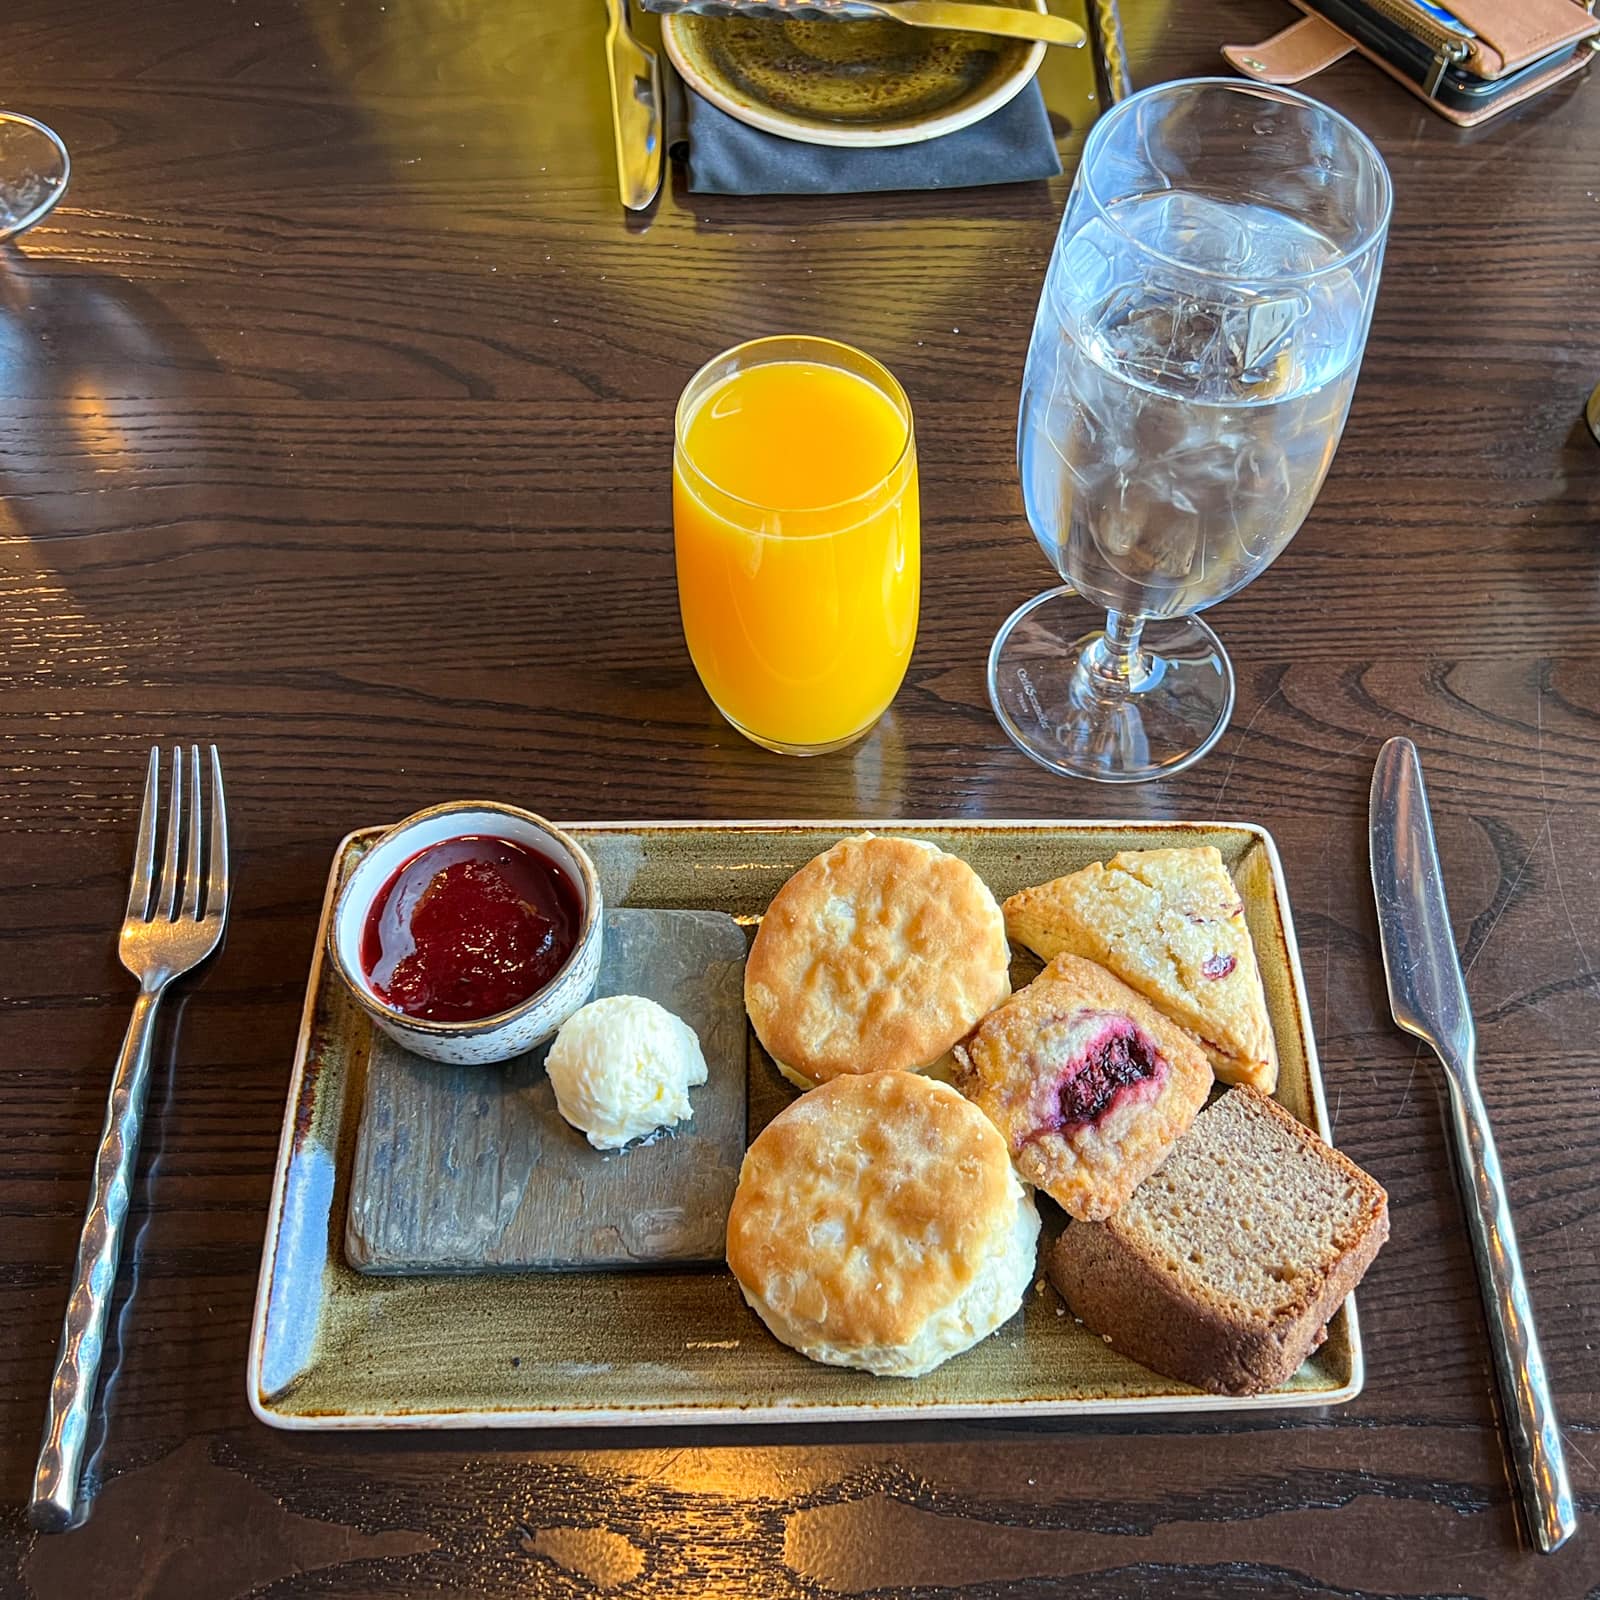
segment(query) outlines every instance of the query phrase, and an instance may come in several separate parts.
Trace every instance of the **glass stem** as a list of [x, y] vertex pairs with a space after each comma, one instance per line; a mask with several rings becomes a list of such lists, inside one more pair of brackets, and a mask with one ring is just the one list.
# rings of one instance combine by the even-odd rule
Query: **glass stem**
[[1104, 691], [1120, 696], [1133, 692], [1134, 686], [1143, 675], [1139, 657], [1139, 645], [1145, 618], [1141, 615], [1108, 610], [1104, 640], [1093, 669]]

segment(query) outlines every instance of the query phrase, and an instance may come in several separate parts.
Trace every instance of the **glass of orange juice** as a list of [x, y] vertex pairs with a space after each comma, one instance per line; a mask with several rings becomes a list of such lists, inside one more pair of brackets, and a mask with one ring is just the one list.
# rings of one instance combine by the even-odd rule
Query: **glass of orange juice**
[[778, 752], [810, 756], [842, 748], [866, 733], [890, 704], [904, 677], [916, 634], [920, 593], [920, 529], [916, 456], [911, 409], [900, 385], [882, 364], [850, 346], [814, 336], [781, 336], [744, 343], [711, 360], [686, 386], [676, 412], [674, 465], [674, 529], [680, 611], [692, 660], [715, 707], [745, 737]]

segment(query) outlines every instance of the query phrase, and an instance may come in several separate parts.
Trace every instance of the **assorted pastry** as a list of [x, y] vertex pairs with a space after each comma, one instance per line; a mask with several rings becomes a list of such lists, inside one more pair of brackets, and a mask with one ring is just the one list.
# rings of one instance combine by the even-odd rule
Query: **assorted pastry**
[[1204, 1110], [1161, 1168], [1104, 1222], [1070, 1224], [1050, 1248], [1046, 1260], [1049, 1277], [1078, 1316], [1122, 1353], [1153, 1369], [1205, 1389], [1228, 1394], [1256, 1394], [1285, 1384], [1324, 1335], [1325, 1325], [1362, 1276], [1389, 1233], [1385, 1190], [1344, 1155], [1328, 1146], [1276, 1102], [1249, 1086], [1239, 1086]]
[[[778, 1340], [816, 1361], [913, 1378], [970, 1349], [1016, 1314], [1039, 1266], [1039, 1190], [1068, 1218], [1044, 1252], [1044, 1272], [1074, 1315], [1117, 1351], [1166, 1376], [1223, 1394], [1259, 1394], [1289, 1381], [1388, 1236], [1384, 1189], [1272, 1099], [1279, 1067], [1262, 980], [1240, 893], [1215, 847], [1132, 850], [1013, 895], [1002, 906], [967, 862], [922, 840], [865, 835], [843, 839], [791, 875], [763, 915], [745, 963], [745, 1008], [762, 1047], [800, 1095], [768, 1124], [746, 1151], [727, 1223], [726, 1260], [749, 1306]], [[404, 1043], [447, 1060], [496, 1059], [556, 1030], [545, 1065], [560, 1114], [598, 1150], [616, 1150], [692, 1118], [691, 1089], [708, 1079], [695, 1031], [654, 1001], [625, 994], [582, 1003], [598, 963], [599, 882], [577, 843], [532, 813], [469, 806], [419, 814], [375, 848], [341, 897], [334, 954], [359, 1000]], [[1012, 940], [1046, 963], [1023, 989], [1011, 992]], [[448, 834], [463, 819], [519, 830], [520, 838]]]
[[1256, 958], [1238, 890], [1215, 847], [1132, 851], [1008, 898], [1003, 909], [1008, 934], [1046, 961], [1067, 952], [1105, 968], [1197, 1038], [1221, 1081], [1248, 1084], [1270, 1095], [1277, 1084], [1278, 1063]]
[[[748, 1303], [777, 1339], [817, 1361], [913, 1377], [970, 1348], [1015, 1314], [1033, 1277], [1040, 1224], [1031, 1191], [1042, 1190], [1070, 1219], [1046, 1252], [1045, 1271], [1073, 1314], [1119, 1352], [1169, 1377], [1223, 1394], [1257, 1394], [1283, 1385], [1325, 1336], [1325, 1327], [1387, 1238], [1387, 1197], [1379, 1185], [1270, 1098], [1279, 1068], [1260, 971], [1238, 890], [1214, 847], [1131, 851], [1012, 896], [1001, 908], [969, 865], [924, 842], [871, 836], [845, 839], [795, 873], [775, 897], [756, 934], [746, 971], [746, 1006], [762, 1046], [803, 1094], [769, 1124], [747, 1151], [728, 1222], [727, 1260]], [[1010, 993], [1008, 935], [1047, 962], [1025, 989]]]
[[1213, 1073], [1200, 1044], [1105, 969], [1077, 956], [1058, 955], [1032, 983], [983, 1019], [965, 1044], [956, 1046], [956, 1085], [1001, 1130], [1020, 1175], [1050, 1196], [1072, 1217], [1093, 1222], [1111, 1216], [1165, 1159], [1207, 1101]]

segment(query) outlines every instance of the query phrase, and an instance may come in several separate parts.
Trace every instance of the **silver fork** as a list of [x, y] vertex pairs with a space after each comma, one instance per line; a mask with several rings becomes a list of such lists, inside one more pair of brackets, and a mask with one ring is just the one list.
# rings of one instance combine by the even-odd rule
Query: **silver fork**
[[119, 959], [141, 984], [113, 1079], [50, 1390], [47, 1416], [29, 1513], [35, 1527], [55, 1531], [72, 1525], [86, 1440], [136, 1162], [159, 1002], [171, 981], [194, 968], [217, 948], [224, 930], [229, 896], [228, 840], [221, 769], [215, 746], [210, 747], [211, 802], [207, 829], [201, 799], [201, 759], [198, 745], [187, 749], [189, 801], [184, 806], [184, 750], [174, 749], [164, 847], [157, 880], [155, 851], [161, 783], [160, 746], [151, 750], [127, 908], [119, 939]]

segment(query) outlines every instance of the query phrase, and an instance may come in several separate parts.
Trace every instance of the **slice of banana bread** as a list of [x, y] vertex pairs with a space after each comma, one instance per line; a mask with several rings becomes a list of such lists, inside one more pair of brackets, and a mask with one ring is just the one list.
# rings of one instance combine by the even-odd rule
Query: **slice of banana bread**
[[1163, 1374], [1220, 1394], [1254, 1394], [1280, 1387], [1325, 1336], [1325, 1325], [1360, 1279], [1388, 1235], [1387, 1195], [1378, 1183], [1265, 1095], [1241, 1085], [1202, 1112], [1165, 1162], [1106, 1222], [1069, 1224], [1047, 1257], [1048, 1275], [1073, 1312], [1121, 1353]]

